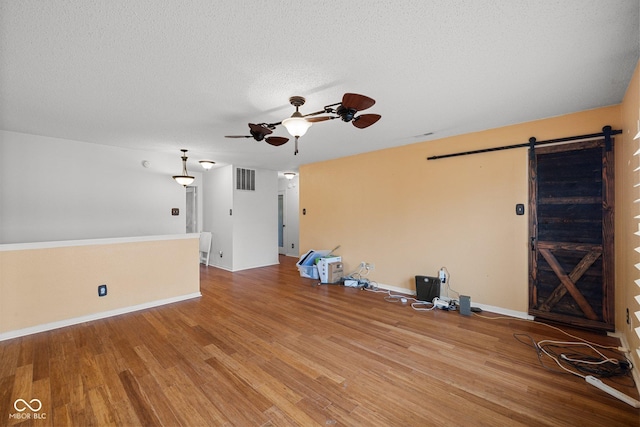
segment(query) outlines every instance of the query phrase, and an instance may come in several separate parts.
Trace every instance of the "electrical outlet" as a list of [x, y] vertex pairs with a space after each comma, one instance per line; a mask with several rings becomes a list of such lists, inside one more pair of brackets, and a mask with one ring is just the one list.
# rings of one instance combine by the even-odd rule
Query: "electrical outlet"
[[219, 257], [222, 258], [223, 256], [223, 251], [219, 251]]
[[369, 263], [362, 261], [359, 266], [360, 268], [364, 268], [368, 270], [374, 270], [375, 268], [375, 264], [371, 263]]
[[107, 285], [105, 284], [103, 284], [98, 286], [98, 295], [99, 297], [103, 297], [107, 295]]

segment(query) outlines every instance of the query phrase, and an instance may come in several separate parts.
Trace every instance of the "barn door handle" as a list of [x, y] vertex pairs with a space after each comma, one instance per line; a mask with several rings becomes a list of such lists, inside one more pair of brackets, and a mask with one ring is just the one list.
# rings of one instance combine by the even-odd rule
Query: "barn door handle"
[[535, 237], [532, 236], [530, 239], [530, 245], [531, 251], [535, 251]]

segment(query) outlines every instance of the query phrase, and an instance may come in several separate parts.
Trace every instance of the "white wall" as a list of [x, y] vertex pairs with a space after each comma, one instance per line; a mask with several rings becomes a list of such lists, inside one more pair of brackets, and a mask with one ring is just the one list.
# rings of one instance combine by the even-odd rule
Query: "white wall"
[[[176, 234], [185, 233], [185, 189], [172, 180], [171, 175], [181, 170], [180, 154], [154, 153], [13, 132], [0, 131], [0, 244], [102, 238]], [[180, 208], [180, 216], [171, 216], [171, 208]], [[199, 172], [191, 172], [196, 178], [196, 186], [201, 181]], [[149, 160], [150, 168], [142, 167], [142, 160]]]
[[278, 206], [277, 202], [278, 190], [278, 181], [277, 172], [266, 170], [256, 170], [256, 187], [255, 191], [234, 190], [234, 202], [233, 219], [234, 227], [233, 250], [233, 271], [263, 266], [278, 264]]
[[[212, 250], [209, 264], [230, 271], [236, 271], [268, 265], [278, 264], [277, 204], [278, 184], [277, 172], [265, 170], [256, 170], [256, 191], [235, 190], [235, 167], [230, 165], [210, 170], [203, 174], [204, 185], [203, 198], [203, 231], [212, 231]], [[222, 250], [223, 256], [218, 255]]]

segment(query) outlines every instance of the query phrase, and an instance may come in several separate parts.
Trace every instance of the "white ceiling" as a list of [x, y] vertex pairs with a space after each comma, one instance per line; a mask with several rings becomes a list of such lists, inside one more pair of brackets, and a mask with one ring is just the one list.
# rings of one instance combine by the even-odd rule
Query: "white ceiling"
[[[0, 129], [129, 148], [175, 153], [178, 166], [180, 148], [189, 149], [190, 169], [199, 159], [209, 158], [219, 163], [277, 170], [295, 170], [301, 164], [496, 127], [620, 103], [640, 55], [639, 0], [357, 0], [345, 1], [255, 0], [251, 1], [171, 0], [0, 0]], [[301, 111], [304, 115], [340, 101], [344, 92], [364, 93], [378, 102], [366, 112], [382, 114], [380, 122], [362, 130], [337, 120], [314, 124], [300, 140], [300, 153], [294, 157], [293, 139], [279, 148], [249, 139], [227, 139], [226, 134], [248, 134], [248, 123], [278, 122], [294, 113], [288, 97], [296, 94], [308, 98]], [[273, 135], [288, 136], [281, 125]]]

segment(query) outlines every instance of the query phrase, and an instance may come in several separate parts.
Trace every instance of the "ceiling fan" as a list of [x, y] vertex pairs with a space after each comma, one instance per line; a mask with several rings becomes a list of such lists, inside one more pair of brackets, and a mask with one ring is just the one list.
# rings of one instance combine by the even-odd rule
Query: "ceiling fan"
[[258, 141], [264, 140], [271, 145], [279, 146], [287, 142], [289, 138], [279, 137], [264, 137], [272, 133], [276, 126], [283, 125], [295, 140], [295, 149], [294, 154], [298, 154], [298, 138], [304, 135], [309, 127], [314, 123], [340, 118], [343, 122], [350, 122], [359, 129], [363, 129], [372, 125], [382, 117], [378, 114], [365, 114], [357, 115], [357, 113], [373, 106], [376, 102], [371, 98], [363, 95], [351, 93], [345, 93], [341, 102], [327, 105], [322, 110], [304, 115], [299, 112], [299, 107], [305, 104], [305, 98], [301, 96], [293, 96], [288, 100], [296, 109], [291, 117], [276, 123], [249, 124], [251, 136], [226, 136], [232, 138], [252, 137]]
[[273, 131], [274, 126], [269, 125], [265, 123], [257, 124], [249, 123], [250, 135], [228, 135], [224, 137], [229, 138], [253, 138], [257, 141], [261, 141], [263, 140], [269, 144], [275, 146], [279, 146], [285, 144], [288, 140], [288, 138], [275, 136], [271, 137], [266, 137], [266, 135], [270, 135]]

